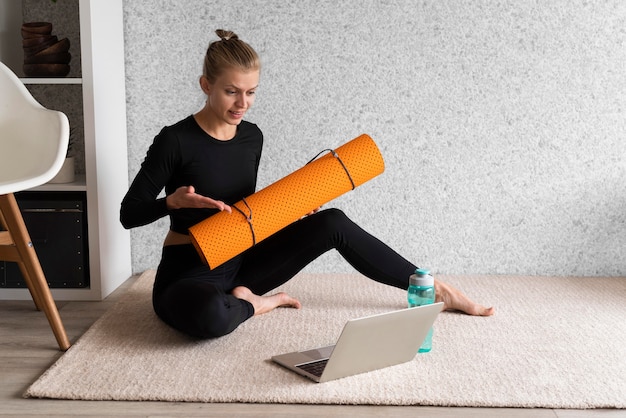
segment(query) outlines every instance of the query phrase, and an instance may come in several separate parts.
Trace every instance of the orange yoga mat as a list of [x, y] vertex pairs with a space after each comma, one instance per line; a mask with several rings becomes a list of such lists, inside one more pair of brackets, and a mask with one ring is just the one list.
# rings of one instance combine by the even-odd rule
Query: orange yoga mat
[[319, 207], [375, 177], [384, 171], [384, 162], [381, 154], [373, 139], [364, 134], [316, 159], [296, 171], [232, 205], [232, 213], [220, 212], [191, 227], [189, 231], [193, 244], [204, 261], [210, 268], [215, 268], [270, 236]]

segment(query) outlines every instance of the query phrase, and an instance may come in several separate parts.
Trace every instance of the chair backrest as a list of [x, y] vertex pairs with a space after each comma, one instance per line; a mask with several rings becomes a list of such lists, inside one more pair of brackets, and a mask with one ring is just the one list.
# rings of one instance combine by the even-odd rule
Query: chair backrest
[[19, 79], [7, 66], [0, 62], [0, 194], [13, 193], [43, 184], [52, 179], [60, 170], [66, 155], [69, 139], [69, 123], [66, 115], [61, 112], [46, 109], [37, 102]]

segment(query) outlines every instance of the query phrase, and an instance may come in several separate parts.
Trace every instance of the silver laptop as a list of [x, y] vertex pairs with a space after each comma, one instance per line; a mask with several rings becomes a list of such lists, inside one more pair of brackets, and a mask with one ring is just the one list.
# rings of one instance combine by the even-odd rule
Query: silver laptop
[[340, 336], [335, 345], [304, 351], [288, 353], [271, 357], [273, 361], [289, 369], [320, 383], [407, 362], [413, 359], [443, 306], [443, 302], [438, 303], [379, 314], [351, 320], [346, 323]]

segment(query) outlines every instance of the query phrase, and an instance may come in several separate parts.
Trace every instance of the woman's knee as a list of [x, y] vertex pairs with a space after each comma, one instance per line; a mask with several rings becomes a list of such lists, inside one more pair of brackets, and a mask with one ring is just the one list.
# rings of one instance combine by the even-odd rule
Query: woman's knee
[[235, 306], [238, 301], [233, 297], [220, 292], [209, 292], [198, 289], [182, 289], [172, 286], [156, 297], [153, 302], [156, 314], [165, 322], [172, 327], [191, 336], [204, 339], [221, 337], [231, 332], [251, 315], [245, 307]]
[[352, 223], [348, 217], [342, 210], [335, 208], [329, 208], [319, 212], [314, 216], [318, 217], [318, 221], [323, 222], [324, 225], [331, 227], [331, 229], [339, 229], [349, 223]]
[[228, 334], [234, 330], [243, 320], [238, 317], [233, 310], [228, 302], [224, 300], [225, 296], [212, 295], [198, 307], [198, 309], [194, 318], [191, 322], [193, 325], [190, 329], [190, 334], [199, 338], [217, 338]]

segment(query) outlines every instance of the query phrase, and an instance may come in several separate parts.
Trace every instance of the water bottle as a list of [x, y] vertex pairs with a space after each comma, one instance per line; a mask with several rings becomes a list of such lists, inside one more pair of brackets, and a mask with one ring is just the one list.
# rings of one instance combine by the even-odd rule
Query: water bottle
[[[420, 306], [434, 303], [435, 299], [434, 279], [429, 270], [419, 268], [409, 277], [408, 298], [408, 304], [409, 308], [412, 307]], [[432, 345], [433, 328], [431, 327], [423, 343], [418, 351], [419, 353], [423, 353], [431, 351]]]

